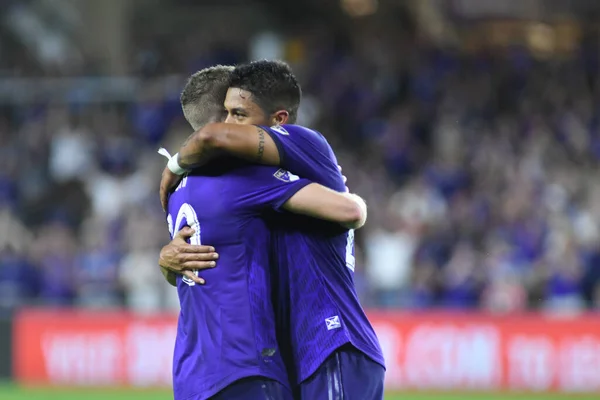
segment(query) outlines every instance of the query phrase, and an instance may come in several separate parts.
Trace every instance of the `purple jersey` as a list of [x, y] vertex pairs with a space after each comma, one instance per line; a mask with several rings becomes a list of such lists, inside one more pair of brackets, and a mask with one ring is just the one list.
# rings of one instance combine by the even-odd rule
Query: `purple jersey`
[[201, 272], [206, 281], [206, 285], [198, 285], [186, 278], [177, 277], [177, 288], [181, 305], [173, 363], [173, 386], [176, 400], [203, 400], [215, 394], [237, 380], [252, 376], [260, 376], [276, 380], [287, 386], [288, 380], [276, 339], [274, 313], [271, 298], [269, 255], [270, 233], [261, 215], [268, 209], [277, 210], [291, 197], [309, 182], [274, 167], [239, 165], [227, 166], [216, 165], [185, 177], [170, 198], [167, 218], [172, 236], [185, 225], [192, 227], [196, 234], [190, 239], [191, 244], [209, 243], [219, 250], [218, 268]]
[[[286, 213], [285, 219], [279, 218], [271, 223], [274, 262], [278, 267], [275, 271], [277, 297], [276, 308], [279, 335], [288, 336], [291, 345], [290, 349], [294, 365], [290, 369], [290, 379], [294, 373], [298, 383], [306, 379], [337, 349], [346, 343], [350, 343], [374, 361], [384, 366], [383, 355], [376, 335], [359, 302], [354, 285], [354, 232], [342, 229], [338, 226]], [[305, 178], [338, 191], [345, 191], [345, 186], [332, 149], [324, 137], [319, 133], [297, 125], [285, 125], [280, 127], [263, 127], [275, 141], [280, 154], [281, 166]], [[284, 344], [284, 338], [279, 343]]]

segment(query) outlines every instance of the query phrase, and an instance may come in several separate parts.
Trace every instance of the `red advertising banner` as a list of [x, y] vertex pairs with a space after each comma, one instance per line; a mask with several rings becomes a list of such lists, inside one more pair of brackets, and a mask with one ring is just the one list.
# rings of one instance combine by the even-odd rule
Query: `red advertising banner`
[[[582, 392], [600, 392], [600, 315], [583, 315], [576, 317], [553, 317], [536, 314], [503, 317], [468, 313], [409, 313], [372, 311], [369, 315], [383, 347], [387, 364], [386, 386], [393, 390], [500, 390]], [[27, 310], [17, 314], [14, 325], [14, 374], [18, 381], [32, 384], [170, 386], [173, 348], [176, 331], [176, 317], [172, 315], [142, 316], [119, 312], [63, 311], [47, 311]]]
[[15, 379], [22, 383], [34, 384], [111, 386], [116, 385], [151, 386], [170, 386], [171, 380], [173, 352], [176, 333], [176, 317], [172, 315], [148, 316], [134, 315], [122, 312], [70, 311], [39, 311], [29, 310], [18, 313], [14, 322], [13, 365]]
[[387, 364], [386, 385], [389, 389], [470, 390], [558, 391], [563, 392], [600, 392], [600, 315], [583, 315], [576, 317], [553, 317], [535, 314], [501, 317], [476, 314], [430, 313], [390, 313], [370, 312], [369, 316], [376, 329], [385, 354]]

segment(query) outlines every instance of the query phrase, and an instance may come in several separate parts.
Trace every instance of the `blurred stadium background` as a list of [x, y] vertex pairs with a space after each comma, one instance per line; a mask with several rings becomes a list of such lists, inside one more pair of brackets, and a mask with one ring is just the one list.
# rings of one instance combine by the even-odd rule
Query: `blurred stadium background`
[[[170, 370], [177, 304], [176, 293], [162, 281], [156, 262], [159, 249], [169, 238], [156, 191], [164, 161], [155, 151], [161, 144], [172, 150], [190, 133], [179, 109], [178, 95], [188, 75], [206, 66], [277, 57], [290, 62], [304, 87], [300, 123], [321, 130], [335, 149], [351, 189], [365, 197], [370, 207], [368, 225], [358, 233], [356, 283], [386, 351], [390, 398], [417, 399], [420, 391], [436, 393], [429, 398], [556, 398], [562, 393], [583, 392], [600, 399], [600, 181], [598, 176], [600, 152], [600, 2], [593, 0], [81, 0], [0, 0], [0, 378], [0, 399], [169, 398]], [[62, 389], [24, 389], [28, 386], [55, 386]]]

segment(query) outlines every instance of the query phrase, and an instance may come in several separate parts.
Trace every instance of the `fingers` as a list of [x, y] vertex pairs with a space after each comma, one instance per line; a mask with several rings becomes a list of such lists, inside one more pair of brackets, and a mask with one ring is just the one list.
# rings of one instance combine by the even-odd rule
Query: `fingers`
[[204, 262], [213, 263], [207, 267], [209, 267], [216, 265], [216, 261], [218, 258], [218, 253], [182, 253], [177, 255], [177, 261], [183, 264], [187, 262]]
[[169, 170], [167, 166], [163, 171], [159, 188], [159, 192], [160, 196], [161, 204], [163, 211], [167, 211], [169, 193], [174, 189], [182, 178], [181, 176], [176, 175]]
[[211, 269], [216, 267], [216, 263], [213, 261], [199, 261], [192, 260], [184, 262], [181, 265], [181, 269], [185, 271], [194, 270], [204, 270]]
[[163, 209], [163, 211], [166, 211], [168, 206], [168, 186], [167, 175], [164, 170], [163, 172], [159, 188], [161, 188], [159, 190], [161, 205]]
[[164, 190], [161, 186], [160, 191], [160, 196], [161, 206], [163, 210], [164, 211], [166, 212], [168, 205], [168, 198], [166, 190]]
[[190, 245], [188, 244], [182, 248], [183, 252], [187, 253], [208, 254], [212, 255], [216, 255], [216, 257], [214, 258], [210, 258], [211, 260], [219, 258], [217, 253], [215, 253], [215, 248], [211, 246], [197, 245]]
[[183, 276], [198, 284], [203, 285], [205, 284], [205, 280], [196, 275], [197, 274], [193, 271], [185, 270], [187, 271], [183, 271], [182, 274]]
[[163, 247], [160, 252], [158, 261], [161, 266], [167, 268], [172, 271], [178, 272], [186, 269], [189, 270], [193, 269], [202, 270], [216, 267], [216, 262], [219, 258], [219, 255], [212, 246], [195, 245], [191, 245], [185, 242], [181, 237], [177, 236], [173, 241]]
[[341, 173], [342, 169], [342, 168], [339, 164], [338, 166], [338, 169]]
[[195, 234], [195, 230], [191, 228], [188, 226], [184, 226], [176, 235], [174, 239], [177, 238], [186, 240]]
[[181, 265], [181, 269], [194, 269], [201, 270], [208, 269], [216, 267], [216, 261], [219, 257], [217, 253], [182, 253], [177, 256], [177, 262]]
[[161, 182], [159, 191], [160, 197], [161, 206], [163, 210], [164, 211], [168, 210], [167, 209], [168, 203], [168, 198], [166, 189], [161, 180]]

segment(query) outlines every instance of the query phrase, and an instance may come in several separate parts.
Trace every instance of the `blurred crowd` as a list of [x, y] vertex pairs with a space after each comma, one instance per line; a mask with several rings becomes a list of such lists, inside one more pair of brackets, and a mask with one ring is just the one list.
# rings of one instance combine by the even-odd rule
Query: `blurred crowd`
[[[600, 181], [596, 176], [600, 154], [600, 90], [597, 49], [584, 42], [579, 53], [566, 58], [539, 60], [520, 46], [501, 52], [466, 52], [429, 45], [397, 26], [372, 27], [341, 37], [315, 25], [286, 43], [286, 53], [305, 91], [299, 122], [322, 132], [333, 145], [351, 190], [366, 198], [369, 208], [369, 222], [358, 234], [356, 284], [367, 307], [485, 309], [497, 312], [512, 312], [530, 308], [569, 311], [600, 307]], [[0, 106], [0, 307], [11, 308], [31, 304], [107, 307], [125, 305], [139, 311], [177, 308], [176, 292], [163, 281], [157, 265], [158, 251], [169, 239], [158, 199], [158, 184], [165, 161], [155, 152], [161, 144], [174, 151], [189, 132], [177, 103], [183, 79], [164, 84], [160, 77], [172, 72], [189, 73], [211, 64], [240, 62], [252, 56], [251, 49], [221, 42], [199, 54], [138, 44], [131, 73], [145, 76], [144, 89], [134, 101], [89, 104], [78, 97], [68, 102]], [[0, 69], [39, 72], [26, 57], [18, 56]]]

